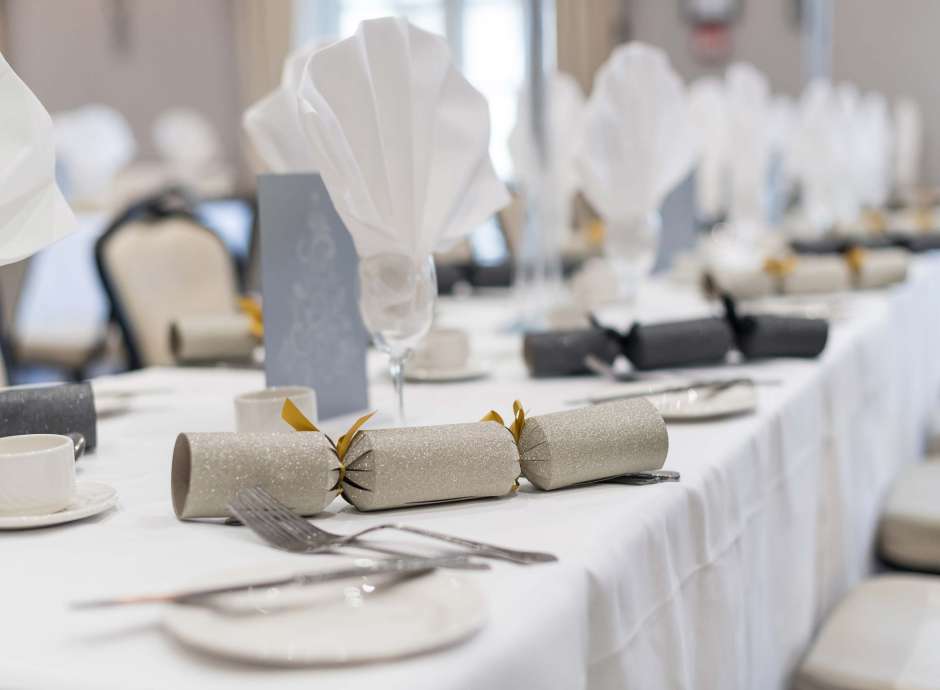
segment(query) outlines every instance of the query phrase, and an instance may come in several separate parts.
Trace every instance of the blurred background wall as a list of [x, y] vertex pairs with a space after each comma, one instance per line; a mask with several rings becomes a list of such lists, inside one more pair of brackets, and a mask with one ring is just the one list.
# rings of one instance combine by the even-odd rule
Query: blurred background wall
[[[505, 64], [503, 81], [482, 85], [491, 102], [500, 138], [514, 116], [511, 80], [522, 72], [521, 0], [67, 0], [0, 0], [0, 46], [8, 59], [53, 113], [96, 101], [113, 106], [127, 117], [139, 141], [142, 158], [151, 154], [149, 130], [155, 116], [168, 106], [186, 105], [202, 112], [217, 129], [228, 161], [239, 170], [241, 186], [252, 184], [251, 166], [239, 131], [242, 109], [276, 84], [285, 52], [331, 27], [343, 34], [359, 18], [388, 10], [405, 12], [416, 21], [447, 34], [472, 82], [475, 70], [484, 73], [488, 56]], [[832, 76], [835, 81], [848, 79], [892, 97], [907, 95], [919, 101], [924, 109], [926, 132], [925, 179], [940, 183], [940, 138], [934, 131], [940, 118], [940, 90], [934, 89], [934, 66], [940, 59], [940, 46], [933, 35], [940, 24], [940, 1], [930, 0], [812, 0], [832, 4]], [[617, 43], [632, 38], [664, 47], [680, 73], [688, 79], [723, 71], [726, 62], [705, 63], [696, 58], [690, 28], [682, 10], [690, 0], [557, 0], [559, 65], [589, 89], [593, 74]], [[741, 14], [732, 29], [729, 59], [751, 61], [768, 74], [775, 90], [797, 95], [802, 87], [804, 71], [799, 22], [801, 0], [743, 0]], [[515, 7], [506, 22], [486, 21], [501, 7]], [[507, 157], [500, 151], [494, 151], [498, 163]], [[505, 46], [506, 40], [518, 40], [517, 46]]]

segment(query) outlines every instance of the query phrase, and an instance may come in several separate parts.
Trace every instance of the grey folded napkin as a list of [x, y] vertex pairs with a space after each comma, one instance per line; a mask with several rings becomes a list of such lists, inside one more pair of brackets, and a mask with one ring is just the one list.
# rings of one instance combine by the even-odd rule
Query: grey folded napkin
[[643, 370], [723, 361], [733, 346], [733, 335], [726, 321], [716, 317], [645, 325], [635, 324], [623, 340], [623, 352], [635, 368]]
[[337, 496], [340, 476], [340, 463], [333, 446], [324, 434], [317, 432], [291, 433], [183, 433], [178, 436], [173, 453], [171, 484], [174, 511], [179, 519], [229, 517], [228, 504], [240, 490], [260, 486], [300, 515], [312, 515], [322, 511]]
[[580, 375], [590, 373], [584, 362], [589, 354], [611, 365], [620, 353], [621, 347], [617, 337], [613, 336], [609, 331], [598, 328], [569, 330], [549, 331], [526, 334], [523, 343], [523, 355], [530, 373], [534, 377], [550, 377]]
[[490, 421], [464, 424], [392, 429], [360, 430], [353, 439], [345, 456], [344, 498], [360, 510], [366, 511], [464, 499], [504, 496], [512, 492], [520, 472], [518, 452], [512, 436], [505, 428]]
[[539, 489], [550, 490], [635, 472], [657, 470], [663, 466], [668, 452], [668, 434], [662, 416], [647, 399], [639, 398], [526, 418], [519, 440], [519, 452], [523, 475]]
[[217, 361], [249, 361], [259, 343], [258, 338], [252, 333], [251, 318], [244, 314], [224, 314], [220, 315], [202, 315], [179, 318], [171, 324], [169, 334], [171, 351], [176, 361], [182, 363], [193, 363]]
[[87, 451], [94, 449], [97, 442], [97, 417], [92, 387], [88, 382], [45, 386], [15, 387], [0, 391], [0, 435], [5, 436], [28, 434], [57, 434], [80, 433], [84, 436]]

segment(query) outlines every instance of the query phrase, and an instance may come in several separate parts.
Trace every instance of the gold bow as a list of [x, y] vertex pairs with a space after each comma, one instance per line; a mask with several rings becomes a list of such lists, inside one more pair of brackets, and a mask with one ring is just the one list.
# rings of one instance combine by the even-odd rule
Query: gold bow
[[[362, 427], [375, 413], [374, 411], [357, 419], [347, 432], [341, 436], [336, 443], [328, 435], [324, 434], [336, 452], [340, 463], [338, 481], [334, 489], [341, 487], [346, 473], [345, 457], [352, 442]], [[306, 432], [320, 432], [318, 428], [289, 398], [284, 401], [282, 409], [282, 419], [297, 431]]]
[[844, 257], [850, 268], [853, 272], [858, 273], [860, 272], [865, 259], [866, 253], [863, 248], [855, 246], [846, 251]]
[[241, 310], [249, 319], [249, 329], [253, 336], [259, 339], [263, 338], [264, 332], [262, 312], [262, 308], [258, 300], [250, 297], [241, 297], [238, 301], [238, 305]]
[[[503, 418], [497, 411], [493, 410], [490, 411], [479, 421], [484, 422], [493, 421], [507, 428], [510, 432], [517, 447], [520, 441], [522, 431], [525, 424], [525, 411], [520, 401], [516, 400], [513, 404], [513, 414], [514, 416], [512, 424], [507, 426]], [[519, 482], [517, 477], [513, 484], [512, 491], [515, 492], [519, 490]]]
[[774, 277], [778, 278], [782, 278], [791, 273], [796, 267], [797, 259], [793, 256], [781, 258], [767, 258], [764, 263], [764, 271]]

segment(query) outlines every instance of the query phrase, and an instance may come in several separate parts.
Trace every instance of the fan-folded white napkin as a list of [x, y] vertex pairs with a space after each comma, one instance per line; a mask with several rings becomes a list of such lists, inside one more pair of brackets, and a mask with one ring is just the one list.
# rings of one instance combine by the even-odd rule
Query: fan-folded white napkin
[[52, 120], [40, 102], [0, 55], [0, 265], [12, 263], [27, 257], [67, 235], [75, 228], [75, 218], [55, 183], [55, 146]]
[[735, 63], [728, 68], [725, 79], [727, 92], [729, 120], [734, 143], [730, 150], [731, 190], [730, 220], [736, 232], [742, 239], [753, 241], [767, 225], [768, 178], [770, 147], [770, 91], [767, 79], [755, 66], [745, 63]]
[[799, 103], [797, 121], [789, 156], [790, 166], [800, 184], [804, 225], [798, 234], [808, 237], [817, 236], [830, 229], [835, 221], [835, 198], [838, 193], [836, 187], [846, 182], [839, 179], [840, 136], [836, 102], [831, 85], [824, 80], [814, 80], [805, 88]]
[[908, 98], [901, 98], [894, 105], [894, 162], [893, 169], [895, 190], [902, 195], [910, 195], [918, 186], [920, 179], [920, 168], [922, 152], [923, 126], [923, 117], [919, 104]]
[[576, 80], [567, 74], [556, 71], [548, 82], [546, 92], [546, 102], [548, 137], [548, 160], [541, 163], [532, 126], [530, 95], [527, 88], [522, 89], [519, 96], [516, 123], [510, 135], [508, 143], [516, 177], [524, 190], [537, 183], [546, 169], [552, 172], [552, 191], [558, 200], [559, 211], [567, 214], [561, 220], [569, 222], [571, 202], [579, 183], [575, 161], [579, 149], [585, 102], [585, 98]]
[[883, 95], [870, 91], [862, 97], [859, 108], [859, 134], [861, 146], [859, 153], [860, 157], [860, 169], [864, 172], [860, 190], [860, 199], [864, 207], [879, 209], [885, 205], [890, 191], [889, 171], [890, 149], [890, 125], [887, 102]]
[[307, 62], [299, 92], [301, 118], [312, 156], [336, 209], [350, 232], [360, 256], [404, 255], [420, 262], [435, 249], [445, 249], [463, 237], [509, 201], [508, 192], [493, 170], [488, 150], [490, 131], [487, 101], [454, 67], [446, 41], [397, 17], [363, 21], [353, 36], [314, 53]]
[[109, 106], [98, 104], [92, 104], [54, 114], [53, 119], [57, 155], [63, 177], [62, 183], [66, 194], [73, 203], [105, 203], [110, 195], [115, 178], [133, 159], [137, 148], [136, 141], [129, 124], [122, 114]]
[[306, 141], [299, 115], [298, 92], [306, 62], [313, 53], [331, 43], [318, 40], [309, 43], [285, 57], [279, 87], [252, 105], [243, 115], [243, 126], [256, 152], [267, 170], [274, 173], [316, 172], [316, 166]]
[[694, 136], [690, 122], [684, 86], [662, 50], [642, 43], [630, 43], [616, 49], [597, 74], [593, 91], [586, 107], [584, 136], [578, 162], [586, 197], [608, 224], [608, 233], [618, 233], [618, 226], [657, 211], [665, 197], [689, 172], [695, 155]]
[[720, 80], [713, 77], [705, 77], [694, 82], [689, 89], [689, 113], [698, 138], [699, 159], [696, 175], [696, 206], [701, 218], [712, 219], [720, 217], [727, 207], [728, 180], [729, 132], [727, 107], [724, 87]]

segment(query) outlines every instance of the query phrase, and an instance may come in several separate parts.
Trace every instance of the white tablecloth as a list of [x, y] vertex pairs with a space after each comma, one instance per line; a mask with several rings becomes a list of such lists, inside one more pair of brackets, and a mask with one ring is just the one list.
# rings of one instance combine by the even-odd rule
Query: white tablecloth
[[[0, 534], [0, 687], [23, 688], [399, 688], [594, 688], [764, 690], [783, 687], [827, 610], [872, 566], [872, 542], [882, 496], [899, 466], [916, 458], [940, 382], [938, 317], [940, 313], [940, 260], [920, 259], [907, 284], [885, 292], [853, 295], [846, 301], [847, 319], [834, 325], [829, 346], [820, 361], [779, 360], [741, 366], [741, 371], [782, 384], [760, 388], [758, 413], [704, 424], [671, 424], [668, 468], [682, 472], [682, 483], [647, 487], [603, 485], [540, 494], [525, 483], [517, 496], [362, 516], [337, 499], [328, 523], [340, 532], [391, 518], [519, 548], [550, 550], [561, 558], [557, 564], [526, 568], [497, 563], [492, 572], [473, 574], [488, 600], [490, 623], [475, 639], [447, 651], [393, 663], [346, 669], [286, 670], [251, 667], [191, 652], [163, 633], [159, 608], [78, 613], [67, 611], [66, 602], [91, 596], [170, 588], [217, 571], [282, 561], [305, 567], [324, 560], [273, 551], [244, 529], [178, 522], [171, 511], [169, 485], [171, 450], [177, 432], [233, 428], [232, 395], [263, 385], [261, 373], [218, 370], [151, 370], [99, 382], [99, 389], [152, 389], [131, 402], [131, 412], [101, 420], [99, 451], [80, 462], [80, 478], [109, 482], [120, 491], [120, 507], [94, 520], [37, 531]], [[533, 414], [565, 408], [569, 400], [615, 387], [596, 378], [529, 381], [518, 357], [518, 337], [486, 334], [511, 319], [510, 304], [496, 298], [441, 304], [440, 321], [473, 326], [477, 349], [494, 367], [495, 376], [485, 381], [448, 385], [409, 385], [406, 395], [413, 421], [433, 423], [478, 419], [489, 408], [507, 409], [519, 397]], [[642, 298], [644, 316], [690, 314], [705, 308], [692, 295], [659, 284]], [[374, 373], [372, 405], [389, 411], [392, 393], [383, 375]], [[326, 430], [341, 430], [348, 420], [332, 420]]]

